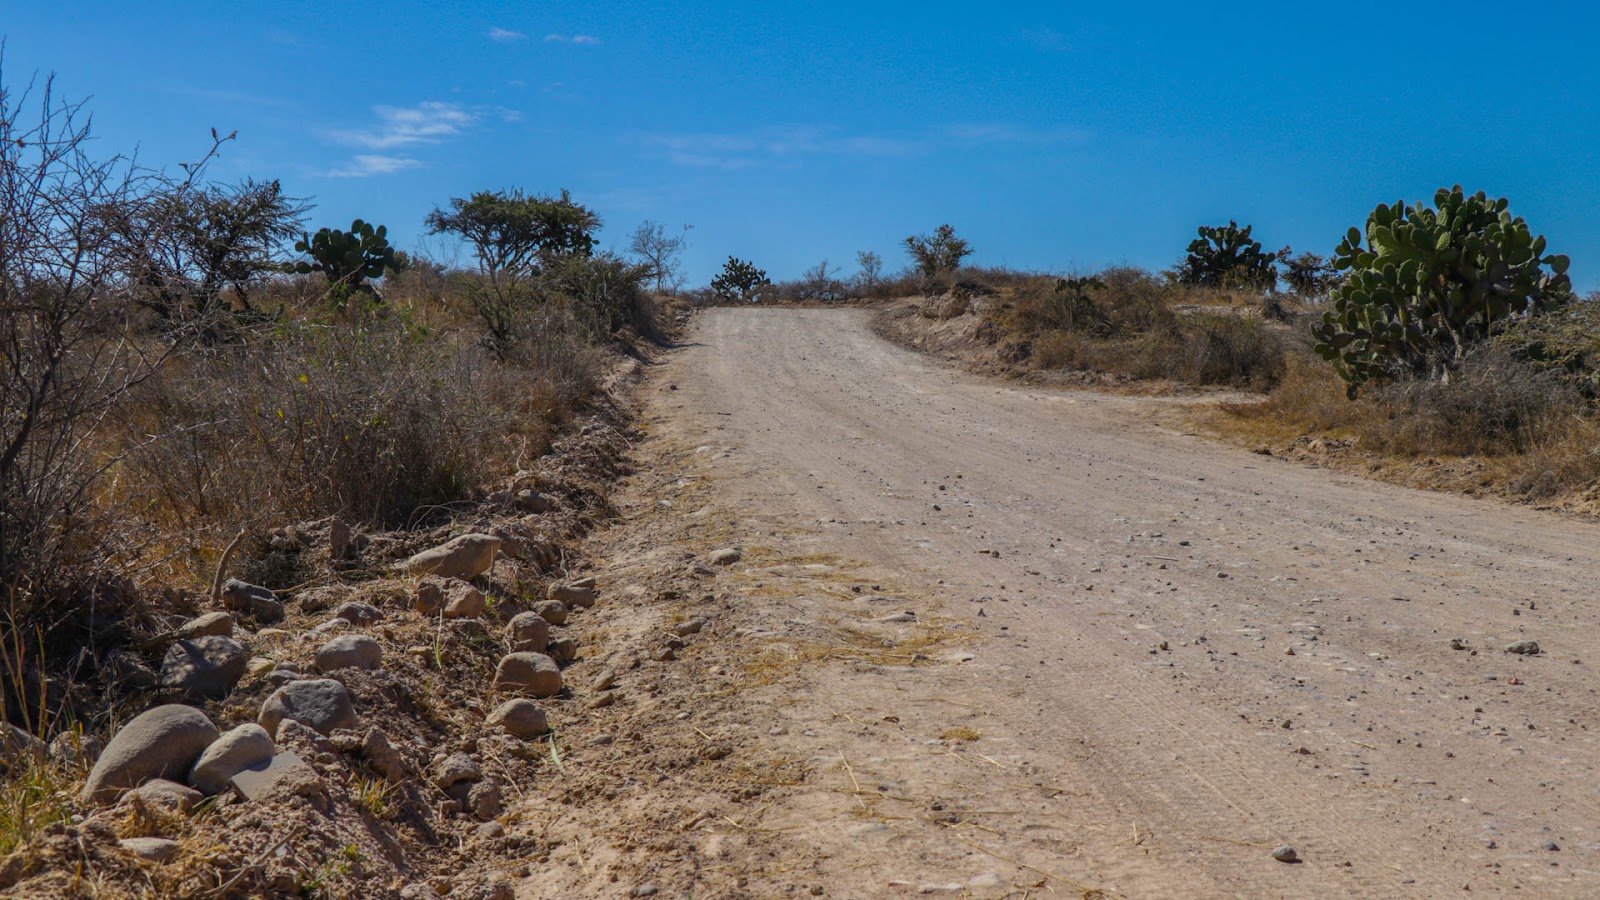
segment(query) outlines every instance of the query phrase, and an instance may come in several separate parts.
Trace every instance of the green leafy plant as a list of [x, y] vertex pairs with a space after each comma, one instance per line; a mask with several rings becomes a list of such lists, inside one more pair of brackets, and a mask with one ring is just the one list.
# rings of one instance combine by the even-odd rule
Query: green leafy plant
[[1567, 256], [1546, 255], [1546, 238], [1533, 235], [1523, 219], [1510, 215], [1506, 198], [1491, 200], [1482, 191], [1469, 196], [1458, 186], [1436, 192], [1433, 205], [1379, 204], [1368, 217], [1365, 234], [1352, 227], [1334, 254], [1334, 266], [1349, 276], [1332, 296], [1334, 307], [1313, 330], [1317, 353], [1334, 364], [1352, 400], [1363, 383], [1403, 373], [1444, 376], [1458, 365], [1472, 347], [1514, 320], [1562, 306], [1572, 298]]
[[932, 280], [955, 272], [960, 266], [962, 261], [974, 251], [969, 243], [956, 235], [952, 225], [942, 224], [931, 235], [911, 236], [904, 239], [903, 243], [917, 273], [926, 279]]
[[1226, 226], [1199, 226], [1197, 238], [1188, 245], [1186, 257], [1172, 273], [1173, 280], [1181, 284], [1204, 287], [1247, 287], [1265, 290], [1273, 288], [1277, 280], [1276, 264], [1281, 254], [1263, 251], [1261, 243], [1252, 239], [1252, 225], [1241, 227], [1232, 220]]
[[322, 228], [314, 235], [306, 235], [295, 243], [295, 251], [308, 255], [310, 259], [296, 262], [291, 269], [298, 274], [323, 273], [330, 284], [330, 293], [339, 301], [361, 292], [377, 299], [377, 293], [368, 282], [383, 277], [385, 271], [398, 269], [402, 264], [387, 240], [385, 226], [377, 226], [356, 218], [348, 231]]
[[711, 289], [718, 298], [725, 301], [747, 302], [753, 299], [759, 289], [771, 284], [766, 272], [758, 268], [751, 262], [730, 256], [724, 265], [722, 272], [711, 281]]
[[1306, 251], [1290, 258], [1286, 247], [1281, 256], [1284, 266], [1283, 279], [1294, 293], [1306, 298], [1320, 298], [1338, 286], [1343, 280], [1329, 259], [1311, 251]]

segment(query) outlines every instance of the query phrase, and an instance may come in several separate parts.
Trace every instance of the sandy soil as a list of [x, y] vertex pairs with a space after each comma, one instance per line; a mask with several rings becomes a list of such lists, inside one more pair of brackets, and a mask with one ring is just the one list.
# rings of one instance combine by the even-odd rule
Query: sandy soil
[[[618, 500], [625, 522], [597, 539], [613, 595], [637, 599], [636, 620], [669, 623], [706, 608], [712, 636], [687, 648], [684, 672], [648, 709], [619, 704], [587, 733], [572, 735], [572, 759], [618, 752], [612, 736], [642, 722], [715, 746], [714, 764], [661, 774], [624, 808], [683, 807], [684, 817], [563, 812], [576, 832], [622, 834], [602, 866], [566, 859], [520, 892], [682, 896], [867, 895], [944, 891], [969, 896], [1289, 896], [1600, 895], [1600, 751], [1595, 684], [1599, 526], [1523, 509], [1373, 483], [1228, 447], [1164, 426], [1184, 401], [1000, 384], [960, 372], [874, 337], [861, 310], [707, 310], [644, 383], [640, 472]], [[744, 559], [728, 568], [688, 568], [718, 546], [740, 546]], [[1544, 652], [1522, 657], [1502, 648], [1531, 638]], [[651, 827], [674, 838], [653, 850], [638, 834]], [[1302, 862], [1276, 862], [1273, 848], [1293, 844]], [[703, 586], [655, 592], [650, 587], [687, 581]]]

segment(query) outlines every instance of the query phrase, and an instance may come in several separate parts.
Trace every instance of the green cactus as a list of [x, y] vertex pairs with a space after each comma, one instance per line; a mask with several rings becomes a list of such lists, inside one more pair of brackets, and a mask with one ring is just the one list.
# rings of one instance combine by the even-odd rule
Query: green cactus
[[387, 241], [385, 225], [375, 226], [356, 218], [348, 232], [335, 229], [322, 228], [314, 235], [306, 235], [294, 245], [296, 252], [307, 254], [310, 258], [293, 264], [293, 271], [302, 274], [321, 271], [327, 278], [332, 292], [344, 296], [358, 291], [377, 297], [368, 281], [382, 277], [386, 269], [398, 269], [402, 267], [401, 259]]
[[1252, 225], [1240, 227], [1232, 220], [1225, 226], [1202, 226], [1198, 228], [1198, 237], [1188, 245], [1186, 257], [1171, 274], [1178, 283], [1198, 286], [1225, 288], [1250, 287], [1269, 290], [1275, 287], [1277, 276], [1276, 265], [1281, 254], [1264, 252], [1260, 242], [1251, 239]]
[[1090, 276], [1058, 279], [1053, 294], [1044, 301], [1042, 310], [1045, 328], [1090, 333], [1102, 336], [1109, 334], [1111, 327], [1103, 311], [1098, 308], [1093, 299], [1093, 293], [1106, 287], [1105, 283], [1098, 278]]
[[1482, 191], [1468, 197], [1460, 186], [1435, 192], [1434, 208], [1400, 203], [1377, 206], [1367, 220], [1365, 247], [1361, 230], [1352, 227], [1334, 254], [1334, 267], [1349, 276], [1332, 294], [1333, 307], [1313, 329], [1317, 353], [1334, 364], [1353, 399], [1362, 383], [1403, 373], [1443, 375], [1457, 365], [1471, 346], [1497, 332], [1510, 320], [1560, 307], [1572, 298], [1567, 256], [1545, 255], [1546, 238], [1533, 236], [1523, 218], [1510, 216], [1507, 199], [1490, 200]]

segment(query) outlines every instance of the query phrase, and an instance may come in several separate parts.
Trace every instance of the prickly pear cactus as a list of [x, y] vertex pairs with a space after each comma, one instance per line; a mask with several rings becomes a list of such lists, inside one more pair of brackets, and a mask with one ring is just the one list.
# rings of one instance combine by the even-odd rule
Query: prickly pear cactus
[[366, 281], [381, 277], [386, 268], [398, 268], [396, 252], [387, 242], [385, 226], [377, 226], [356, 218], [349, 231], [325, 228], [296, 242], [295, 251], [309, 256], [310, 260], [296, 263], [293, 270], [304, 275], [317, 270], [325, 274], [330, 284], [345, 291], [373, 291]]
[[1225, 226], [1202, 226], [1198, 228], [1198, 237], [1188, 246], [1186, 259], [1175, 269], [1175, 278], [1179, 283], [1208, 287], [1246, 287], [1270, 289], [1276, 285], [1278, 254], [1263, 251], [1261, 243], [1252, 239], [1252, 225], [1239, 227], [1236, 221], [1231, 221]]
[[1562, 305], [1572, 298], [1567, 256], [1545, 254], [1546, 238], [1533, 236], [1523, 218], [1510, 216], [1507, 199], [1490, 200], [1482, 191], [1468, 197], [1459, 186], [1436, 192], [1433, 209], [1418, 203], [1409, 208], [1402, 202], [1377, 206], [1368, 219], [1365, 234], [1352, 227], [1334, 254], [1334, 268], [1348, 272], [1347, 280], [1332, 293], [1333, 307], [1313, 329], [1317, 353], [1334, 364], [1353, 399], [1362, 383], [1403, 373], [1444, 373], [1460, 361], [1469, 347], [1496, 332], [1513, 318], [1539, 313]]

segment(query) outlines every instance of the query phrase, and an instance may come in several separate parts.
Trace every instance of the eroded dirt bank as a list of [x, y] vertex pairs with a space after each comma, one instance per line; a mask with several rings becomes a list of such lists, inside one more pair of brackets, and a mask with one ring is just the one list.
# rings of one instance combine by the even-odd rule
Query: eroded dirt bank
[[[561, 848], [520, 893], [692, 896], [867, 895], [935, 889], [987, 897], [1100, 891], [1123, 896], [1437, 896], [1481, 892], [1576, 897], [1600, 893], [1594, 660], [1597, 526], [1485, 502], [1427, 494], [1297, 466], [1160, 427], [1163, 400], [1010, 386], [955, 372], [873, 337], [857, 310], [708, 310], [646, 383], [641, 473], [618, 501], [627, 522], [598, 537], [603, 589], [621, 598], [593, 627], [635, 630], [640, 666], [619, 657], [623, 697], [567, 733], [565, 767], [611, 801], [550, 810], [550, 825], [613, 835], [609, 849]], [[674, 662], [650, 659], [675, 623], [700, 617], [707, 625]], [[674, 753], [649, 784], [638, 774], [644, 753]], [[730, 566], [704, 566], [709, 551], [735, 545], [744, 555]], [[658, 728], [668, 750], [645, 750], [643, 727]], [[1292, 843], [1303, 862], [1281, 864], [1270, 851]], [[1503, 652], [1522, 639], [1539, 641], [1537, 657]]]

